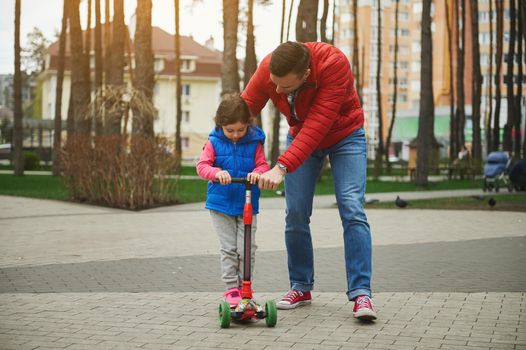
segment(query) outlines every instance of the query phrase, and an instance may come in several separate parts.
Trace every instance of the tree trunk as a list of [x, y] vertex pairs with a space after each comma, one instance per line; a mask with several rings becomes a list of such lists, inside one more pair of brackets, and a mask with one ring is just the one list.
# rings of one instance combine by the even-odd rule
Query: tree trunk
[[353, 73], [355, 80], [355, 85], [356, 89], [359, 99], [361, 106], [362, 104], [362, 95], [361, 86], [362, 86], [360, 78], [361, 73], [359, 55], [359, 47], [358, 24], [358, 0], [353, 0], [353, 58], [352, 56]]
[[296, 41], [301, 42], [312, 42], [317, 41], [317, 20], [318, 4], [318, 0], [301, 0], [297, 10], [296, 27]]
[[224, 37], [223, 63], [222, 72], [222, 95], [226, 93], [236, 92], [240, 91], [239, 83], [238, 62], [236, 57], [238, 20], [239, 4], [239, 0], [223, 0], [223, 15]]
[[417, 141], [417, 153], [416, 186], [426, 186], [428, 182], [429, 166], [429, 155], [436, 143], [433, 130], [434, 122], [434, 110], [433, 87], [432, 79], [433, 75], [432, 66], [433, 62], [432, 55], [432, 46], [431, 17], [430, 13], [432, 0], [423, 0], [421, 28], [421, 40], [422, 44], [421, 55], [421, 83], [418, 132]]
[[451, 11], [456, 5], [455, 0], [451, 0], [451, 7], [449, 1], [445, 0], [445, 5], [446, 21], [448, 40], [449, 64], [449, 92], [450, 102], [450, 123], [449, 158], [451, 163], [456, 159], [459, 148], [457, 142], [458, 138], [457, 133], [458, 127], [455, 112], [455, 101], [454, 76], [453, 61], [454, 45], [453, 34], [451, 24], [454, 19], [451, 15]]
[[[82, 128], [84, 133], [88, 134], [90, 133], [93, 121], [92, 114], [87, 108], [90, 103], [91, 99], [91, 69], [90, 65], [91, 57], [91, 36], [92, 4], [92, 0], [87, 0], [87, 25], [84, 38], [84, 59], [83, 63], [85, 86], [87, 90], [85, 98], [87, 98], [85, 112], [83, 116]], [[92, 117], [88, 119], [88, 115]]]
[[381, 89], [382, 81], [381, 83], [382, 47], [381, 3], [381, 0], [377, 0], [377, 66], [376, 79], [378, 118], [378, 143], [375, 158], [374, 176], [377, 180], [381, 174], [382, 163], [382, 159], [384, 155], [383, 132], [382, 94]]
[[487, 82], [488, 96], [488, 110], [486, 114], [485, 126], [486, 136], [486, 150], [488, 154], [491, 151], [492, 147], [492, 123], [491, 123], [493, 111], [493, 97], [492, 88], [494, 83], [493, 70], [493, 63], [494, 59], [493, 48], [493, 2], [490, 0], [489, 3], [489, 14], [490, 12], [489, 29], [490, 42], [489, 51], [489, 70]]
[[281, 17], [280, 36], [280, 43], [283, 43], [284, 37], [284, 30], [285, 20], [286, 4], [286, 0], [282, 0], [282, 13]]
[[13, 158], [14, 164], [14, 176], [24, 176], [23, 138], [23, 123], [22, 100], [22, 78], [20, 61], [21, 57], [20, 38], [21, 1], [22, 0], [15, 0], [15, 18], [14, 57], [14, 79], [13, 83], [14, 103], [14, 134], [13, 132], [14, 150]]
[[[518, 41], [518, 48], [517, 53], [519, 65], [518, 66], [517, 93], [515, 107], [516, 114], [514, 120], [514, 153], [515, 159], [522, 159], [521, 154], [521, 127], [523, 110], [522, 105], [522, 90], [523, 68], [523, 32], [524, 19], [522, 13], [524, 5], [522, 1], [518, 1], [518, 31], [517, 35]], [[526, 157], [526, 154], [522, 155]]]
[[247, 15], [247, 31], [246, 46], [244, 68], [244, 87], [247, 86], [250, 79], [254, 73], [257, 67], [257, 62], [255, 48], [254, 28], [253, 19], [253, 12], [254, 0], [248, 0]]
[[496, 41], [496, 74], [495, 83], [496, 89], [495, 96], [496, 94], [495, 113], [493, 123], [493, 138], [492, 136], [493, 145], [492, 150], [497, 151], [500, 145], [500, 118], [501, 96], [501, 82], [502, 64], [503, 42], [503, 0], [495, 0], [497, 19], [496, 28], [497, 32]]
[[320, 37], [322, 42], [330, 43], [329, 42], [329, 41], [326, 34], [327, 21], [329, 4], [329, 0], [323, 0], [323, 11], [322, 16], [320, 20]]
[[385, 161], [387, 166], [388, 171], [389, 175], [391, 168], [389, 160], [389, 152], [392, 134], [396, 117], [397, 98], [398, 76], [397, 68], [398, 58], [399, 43], [398, 39], [399, 19], [399, 0], [395, 0], [395, 46], [393, 66], [394, 77], [393, 82], [393, 94], [392, 113], [390, 122], [388, 132], [386, 143]]
[[[94, 38], [95, 46], [95, 88], [96, 96], [100, 95], [103, 84], [103, 66], [104, 66], [102, 53], [102, 34], [101, 15], [101, 11], [100, 0], [95, 0], [95, 34]], [[102, 135], [102, 124], [99, 116], [95, 116], [95, 135]], [[96, 106], [95, 106], [96, 111], [100, 109]]]
[[292, 16], [292, 12], [294, 5], [294, 0], [291, 0], [290, 6], [289, 9], [288, 18], [287, 27], [286, 40], [284, 41], [289, 41], [290, 26], [291, 24]]
[[[88, 62], [84, 53], [82, 31], [80, 21], [79, 10], [80, 0], [72, 0], [70, 10], [70, 41], [71, 63], [71, 95], [70, 99], [73, 124], [73, 134], [85, 134], [89, 133], [90, 120], [86, 116], [87, 109], [90, 99], [90, 88], [87, 81], [86, 66]], [[71, 139], [72, 134], [69, 134], [70, 130], [68, 130], [68, 140]]]
[[[271, 145], [270, 156], [271, 164], [274, 165], [277, 161], [280, 152], [279, 148], [280, 144], [280, 127], [281, 115], [278, 109], [274, 107], [274, 111], [272, 121], [272, 141]], [[286, 0], [282, 0], [282, 13], [281, 24], [280, 39], [280, 43], [283, 43], [284, 37], [284, 29], [286, 10]]]
[[[255, 49], [254, 27], [253, 20], [253, 12], [254, 0], [248, 0], [247, 17], [247, 31], [246, 46], [244, 66], [244, 87], [247, 86], [250, 79], [256, 70], [257, 68], [257, 61]], [[258, 114], [256, 118], [257, 118], [257, 125], [262, 128], [261, 114]]]
[[104, 85], [107, 85], [109, 80], [111, 63], [111, 42], [112, 28], [110, 14], [110, 0], [105, 0], [105, 12], [104, 35], [104, 57], [105, 63], [103, 68], [104, 74]]
[[480, 126], [481, 116], [480, 109], [481, 99], [482, 79], [480, 63], [480, 50], [478, 38], [479, 37], [478, 22], [478, 0], [471, 0], [471, 16], [472, 38], [472, 60], [473, 74], [472, 93], [473, 91], [472, 100], [472, 122], [473, 128], [472, 151], [473, 164], [477, 170], [481, 165], [482, 156], [481, 139], [481, 130]]
[[[91, 12], [92, 4], [92, 0], [87, 0], [88, 4], [88, 11], [86, 25], [86, 30], [84, 33], [84, 78], [86, 82], [86, 85], [89, 91], [90, 101], [91, 99], [91, 69], [90, 65], [91, 57], [91, 22], [92, 16]], [[91, 131], [91, 119], [86, 121], [86, 125]]]
[[509, 30], [509, 39], [506, 80], [507, 90], [507, 117], [503, 134], [503, 150], [512, 153], [512, 129], [514, 122], [514, 117], [516, 113], [515, 109], [514, 83], [514, 69], [513, 71], [515, 51], [516, 27], [516, 17], [515, 0], [509, 0], [510, 25]]
[[[108, 87], [115, 89], [121, 89], [124, 85], [125, 47], [126, 33], [124, 21], [124, 7], [123, 0], [114, 0], [113, 3], [114, 7], [112, 29], [112, 34], [110, 50], [111, 52], [108, 67], [106, 80]], [[112, 134], [121, 134], [121, 124], [122, 116], [120, 113], [116, 113], [108, 116], [107, 133]]]
[[333, 1], [332, 12], [332, 24], [331, 28], [332, 32], [330, 43], [332, 45], [334, 45], [335, 41], [335, 31], [336, 13], [336, 1]]
[[56, 90], [55, 103], [54, 126], [53, 151], [53, 176], [59, 176], [61, 171], [60, 160], [60, 154], [62, 146], [62, 116], [61, 112], [62, 108], [62, 98], [63, 84], [65, 60], [65, 51], [67, 30], [68, 16], [69, 11], [68, 6], [68, 1], [63, 1], [63, 13], [59, 43], [59, 49]]
[[181, 61], [180, 38], [180, 27], [179, 4], [179, 0], [174, 0], [175, 14], [175, 57], [176, 79], [176, 117], [175, 140], [175, 151], [176, 163], [175, 168], [177, 174], [180, 174], [182, 162], [182, 149], [181, 132], [182, 110], [182, 94], [181, 71]]
[[[153, 92], [155, 83], [154, 78], [154, 57], [152, 49], [152, 0], [138, 0], [136, 11], [136, 25], [134, 45], [135, 62], [134, 81], [134, 88], [141, 92], [149, 103], [153, 104]], [[153, 126], [154, 115], [145, 115], [145, 111], [134, 110], [132, 125], [133, 133], [149, 137], [153, 137], [154, 133]]]
[[[458, 0], [458, 6], [455, 7], [456, 11], [456, 23], [457, 29], [456, 31], [457, 37], [460, 33], [460, 38], [457, 42], [457, 59], [458, 63], [457, 70], [457, 88], [458, 100], [456, 113], [457, 125], [457, 144], [460, 149], [465, 143], [465, 135], [464, 131], [465, 125], [465, 109], [464, 86], [464, 71], [465, 49], [465, 0]], [[459, 6], [462, 13], [459, 16]]]

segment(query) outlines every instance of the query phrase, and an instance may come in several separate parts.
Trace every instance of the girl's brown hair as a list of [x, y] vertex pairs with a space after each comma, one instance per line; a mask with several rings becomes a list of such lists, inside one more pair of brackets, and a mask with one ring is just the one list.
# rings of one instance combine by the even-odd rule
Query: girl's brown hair
[[232, 124], [239, 122], [246, 124], [250, 124], [252, 122], [252, 118], [248, 106], [239, 93], [228, 93], [223, 95], [220, 103], [217, 109], [215, 118], [214, 119], [217, 128], [227, 125]]

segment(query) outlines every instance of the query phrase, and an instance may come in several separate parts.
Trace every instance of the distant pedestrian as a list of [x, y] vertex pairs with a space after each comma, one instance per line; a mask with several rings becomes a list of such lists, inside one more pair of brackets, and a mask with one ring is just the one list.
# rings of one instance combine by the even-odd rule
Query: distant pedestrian
[[[263, 148], [265, 136], [262, 130], [254, 125], [247, 105], [239, 94], [227, 94], [223, 98], [217, 110], [215, 118], [215, 127], [210, 133], [196, 167], [198, 175], [205, 179], [209, 180], [207, 196], [205, 207], [210, 210], [212, 222], [220, 241], [220, 255], [222, 279], [226, 286], [225, 299], [232, 307], [236, 306], [241, 299], [241, 293], [240, 289], [243, 273], [244, 230], [243, 211], [245, 200], [245, 186], [241, 184], [231, 184], [231, 177], [247, 177], [252, 184], [257, 184], [261, 174], [269, 170]], [[260, 192], [257, 186], [253, 186], [252, 193], [253, 218], [252, 229], [252, 268], [257, 247], [254, 236], [256, 231]]]
[[260, 176], [259, 185], [262, 189], [275, 189], [284, 179], [286, 192], [286, 213], [285, 238], [288, 256], [289, 279], [291, 288], [277, 304], [278, 308], [289, 309], [312, 303], [311, 291], [314, 287], [314, 268], [312, 239], [309, 225], [316, 182], [325, 157], [329, 156], [337, 201], [343, 228], [348, 300], [354, 301], [354, 317], [369, 320], [376, 319], [376, 313], [372, 304], [370, 283], [372, 270], [371, 258], [372, 254], [370, 228], [363, 208], [366, 179], [366, 145], [363, 112], [354, 86], [353, 77], [348, 59], [339, 49], [329, 44], [318, 42], [303, 43], [287, 42], [280, 45], [262, 61], [242, 94], [253, 115], [258, 115], [270, 99], [279, 111], [286, 116], [290, 128], [287, 137], [287, 150], [279, 157], [276, 166]]

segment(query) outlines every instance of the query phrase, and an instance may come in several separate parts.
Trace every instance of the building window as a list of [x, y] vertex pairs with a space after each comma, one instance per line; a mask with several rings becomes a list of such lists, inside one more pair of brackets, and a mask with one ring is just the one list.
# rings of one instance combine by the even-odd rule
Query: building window
[[[409, 21], [410, 17], [408, 12], [402, 11], [401, 10], [398, 14], [399, 21]], [[396, 19], [396, 17], [394, 13], [393, 13], [392, 17], [393, 23]]]
[[154, 62], [154, 69], [155, 73], [157, 73], [161, 72], [164, 68], [164, 59], [162, 58], [156, 58]]
[[183, 121], [187, 123], [190, 121], [190, 111], [183, 111]]
[[182, 84], [182, 95], [188, 97], [190, 97], [191, 87], [190, 89], [190, 84]]
[[191, 59], [183, 59], [181, 62], [181, 71], [184, 72], [192, 72], [195, 70], [196, 66], [196, 64], [195, 60]]
[[343, 13], [341, 16], [341, 21], [345, 23], [346, 22], [350, 22], [352, 19], [352, 14], [350, 13]]
[[181, 140], [181, 146], [183, 150], [186, 149], [188, 149], [190, 145], [189, 140], [189, 138], [187, 137], [182, 137]]
[[479, 11], [479, 19], [480, 23], [485, 23], [489, 21], [489, 12], [487, 11]]
[[412, 51], [413, 53], [417, 53], [421, 51], [421, 43], [418, 41], [414, 41], [412, 44]]
[[[398, 31], [398, 36], [406, 37], [410, 35], [410, 33], [409, 29], [405, 28], [399, 28]], [[391, 35], [393, 38], [396, 34], [396, 33], [395, 29], [391, 29]], [[377, 39], [374, 37], [376, 32], [376, 31], [372, 33], [373, 40]]]
[[411, 90], [415, 92], [421, 91], [420, 90], [420, 81], [418, 80], [412, 80], [411, 83]]

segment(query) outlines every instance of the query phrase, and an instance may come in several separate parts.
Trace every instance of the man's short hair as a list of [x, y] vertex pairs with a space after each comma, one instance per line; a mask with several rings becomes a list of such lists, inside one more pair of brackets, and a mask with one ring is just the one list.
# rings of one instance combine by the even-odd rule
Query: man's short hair
[[278, 77], [282, 77], [288, 75], [289, 73], [293, 73], [299, 76], [303, 75], [310, 65], [310, 53], [307, 47], [301, 43], [288, 41], [278, 46], [273, 52], [270, 61], [270, 73]]

